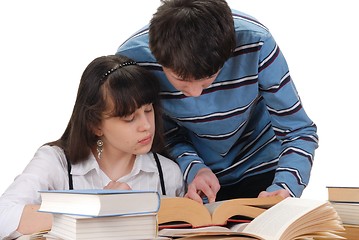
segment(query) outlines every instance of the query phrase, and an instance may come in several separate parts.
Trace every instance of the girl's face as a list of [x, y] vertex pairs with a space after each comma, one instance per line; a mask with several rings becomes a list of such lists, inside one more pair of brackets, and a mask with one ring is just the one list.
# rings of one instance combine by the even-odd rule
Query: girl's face
[[151, 148], [155, 132], [155, 121], [153, 105], [150, 103], [139, 108], [132, 114], [125, 117], [108, 117], [103, 119], [99, 129], [102, 134], [101, 138], [103, 142], [104, 153], [117, 155], [136, 154], [143, 154], [149, 152]]

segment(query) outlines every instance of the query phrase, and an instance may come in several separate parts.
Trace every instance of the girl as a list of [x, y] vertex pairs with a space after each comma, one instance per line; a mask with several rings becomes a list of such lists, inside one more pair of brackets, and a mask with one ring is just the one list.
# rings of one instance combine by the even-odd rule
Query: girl
[[69, 123], [61, 138], [54, 142], [48, 143], [39, 148], [35, 155], [23, 172], [15, 180], [0, 198], [0, 239], [12, 239], [24, 234], [30, 234], [37, 231], [51, 228], [52, 220], [52, 214], [37, 212], [41, 202], [38, 190], [63, 189], [119, 189], [156, 190], [163, 194], [171, 196], [182, 196], [184, 189], [182, 174], [176, 163], [160, 155], [151, 153], [161, 149], [162, 145], [160, 130], [159, 86], [157, 80], [145, 70], [129, 58], [122, 56], [105, 56], [94, 59], [87, 67], [82, 76], [78, 90], [77, 97]]

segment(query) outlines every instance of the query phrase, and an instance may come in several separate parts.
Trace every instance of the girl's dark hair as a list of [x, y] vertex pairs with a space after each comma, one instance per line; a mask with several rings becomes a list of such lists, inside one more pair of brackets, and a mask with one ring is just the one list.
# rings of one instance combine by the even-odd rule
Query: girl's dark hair
[[159, 63], [163, 66], [169, 68], [177, 74], [185, 79], [189, 77], [200, 79], [211, 76], [221, 68], [231, 55], [234, 49], [236, 44], [233, 18], [231, 10], [225, 0], [163, 0], [161, 5], [151, 20], [149, 30], [149, 43], [151, 51]]
[[159, 84], [157, 79], [148, 71], [137, 65], [130, 59], [124, 56], [116, 55], [97, 57], [89, 64], [83, 73], [79, 86], [77, 96], [71, 117], [65, 131], [60, 139], [48, 144], [58, 146], [64, 149], [66, 156], [70, 161], [73, 164], [86, 160], [91, 152], [91, 148], [96, 145], [98, 138], [94, 133], [93, 129], [100, 125], [104, 113], [111, 116], [124, 117], [130, 115], [137, 109], [146, 104], [154, 104], [156, 130], [152, 150], [155, 151], [160, 151], [163, 145], [163, 141], [161, 133], [162, 129], [159, 93]]

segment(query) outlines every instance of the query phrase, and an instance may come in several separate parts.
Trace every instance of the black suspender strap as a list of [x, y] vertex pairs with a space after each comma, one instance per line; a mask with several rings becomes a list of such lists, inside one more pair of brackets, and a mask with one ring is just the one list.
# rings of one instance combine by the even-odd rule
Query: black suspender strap
[[65, 158], [67, 159], [67, 167], [68, 172], [69, 186], [69, 190], [73, 190], [73, 181], [71, 171], [71, 164], [69, 160], [68, 159], [69, 158]]
[[159, 173], [161, 187], [162, 191], [162, 195], [166, 195], [166, 193], [164, 181], [162, 169], [159, 159], [156, 153], [153, 152], [153, 155], [155, 159]]

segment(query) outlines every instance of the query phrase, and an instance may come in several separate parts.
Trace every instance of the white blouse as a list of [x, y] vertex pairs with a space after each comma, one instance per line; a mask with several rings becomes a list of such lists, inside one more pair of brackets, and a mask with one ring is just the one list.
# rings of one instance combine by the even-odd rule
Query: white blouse
[[[0, 198], [0, 239], [12, 239], [21, 235], [16, 232], [24, 206], [28, 204], [41, 204], [41, 200], [39, 190], [54, 190], [69, 189], [69, 183], [66, 157], [62, 149], [58, 147], [45, 145], [40, 147], [24, 170], [23, 173], [16, 177], [14, 181], [3, 194]], [[162, 194], [158, 170], [156, 163], [152, 153], [137, 156], [131, 173], [118, 179], [119, 182], [126, 182], [133, 190], [155, 190]], [[107, 175], [100, 169], [95, 157], [91, 154], [88, 160], [72, 166], [71, 172], [73, 180], [73, 189], [101, 189], [111, 181]], [[171, 196], [183, 196], [184, 192], [184, 184], [182, 174], [177, 164], [173, 161], [158, 154], [163, 173], [166, 191], [166, 195]]]

